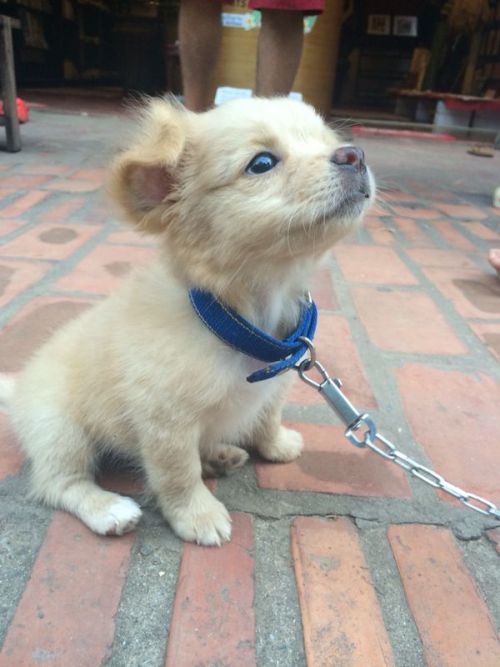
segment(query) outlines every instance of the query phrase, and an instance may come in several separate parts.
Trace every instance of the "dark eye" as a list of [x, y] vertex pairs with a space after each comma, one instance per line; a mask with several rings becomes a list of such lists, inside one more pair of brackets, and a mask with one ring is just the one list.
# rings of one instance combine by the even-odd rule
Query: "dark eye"
[[272, 154], [268, 152], [262, 152], [255, 156], [248, 165], [245, 170], [245, 173], [257, 175], [262, 174], [269, 171], [274, 168], [279, 161], [277, 157]]

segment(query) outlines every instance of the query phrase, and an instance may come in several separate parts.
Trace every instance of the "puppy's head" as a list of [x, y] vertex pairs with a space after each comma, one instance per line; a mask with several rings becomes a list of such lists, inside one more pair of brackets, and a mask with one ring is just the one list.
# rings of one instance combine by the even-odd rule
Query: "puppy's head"
[[112, 187], [115, 197], [124, 209], [129, 219], [145, 232], [161, 234], [170, 253], [181, 265], [194, 267], [210, 273], [226, 275], [244, 265], [251, 265], [255, 271], [267, 263], [281, 264], [322, 253], [356, 224], [374, 198], [374, 182], [360, 149], [342, 144], [337, 136], [308, 105], [283, 99], [253, 99], [232, 102], [202, 114], [195, 114], [170, 103], [154, 100], [146, 109], [142, 132], [135, 145], [117, 158], [112, 171]]

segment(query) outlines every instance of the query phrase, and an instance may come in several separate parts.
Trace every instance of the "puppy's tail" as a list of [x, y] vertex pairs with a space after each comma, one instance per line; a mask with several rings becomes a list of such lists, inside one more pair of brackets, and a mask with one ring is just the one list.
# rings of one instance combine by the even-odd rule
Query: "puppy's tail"
[[15, 379], [13, 376], [2, 374], [0, 374], [0, 407], [4, 409], [7, 408], [8, 404], [14, 393], [15, 387]]

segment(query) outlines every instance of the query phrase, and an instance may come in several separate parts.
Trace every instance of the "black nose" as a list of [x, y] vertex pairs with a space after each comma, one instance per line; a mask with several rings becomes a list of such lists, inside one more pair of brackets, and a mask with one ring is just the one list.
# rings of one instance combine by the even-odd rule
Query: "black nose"
[[333, 154], [331, 160], [335, 165], [344, 166], [348, 165], [354, 167], [356, 170], [361, 171], [365, 168], [365, 156], [363, 150], [355, 146], [349, 145], [337, 148]]

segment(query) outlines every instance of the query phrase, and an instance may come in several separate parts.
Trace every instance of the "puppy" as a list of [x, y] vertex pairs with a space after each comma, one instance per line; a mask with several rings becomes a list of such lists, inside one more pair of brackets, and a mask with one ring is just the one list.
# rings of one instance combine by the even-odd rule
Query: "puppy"
[[202, 481], [202, 472], [226, 471], [243, 465], [248, 456], [243, 447], [252, 445], [265, 460], [284, 462], [298, 458], [304, 445], [300, 434], [280, 425], [282, 403], [293, 372], [252, 384], [245, 381], [249, 373], [265, 365], [240, 353], [217, 338], [199, 319], [189, 300], [188, 289], [195, 287], [212, 293], [254, 325], [281, 339], [297, 325], [305, 293], [322, 255], [359, 221], [374, 196], [374, 182], [359, 148], [341, 145], [338, 137], [309, 106], [286, 99], [254, 99], [232, 102], [199, 115], [168, 102], [153, 101], [147, 106], [136, 143], [116, 158], [111, 170], [111, 192], [129, 220], [141, 232], [157, 235], [158, 258], [149, 266], [136, 272], [116, 293], [64, 327], [38, 351], [14, 383], [3, 377], [0, 386], [15, 428], [32, 467], [32, 496], [76, 515], [95, 533], [120, 535], [135, 528], [142, 512], [134, 500], [99, 488], [93, 479], [97, 460], [103, 452], [118, 452], [138, 458], [165, 519], [182, 539], [216, 546], [230, 539], [231, 521], [225, 506], [213, 496]]

